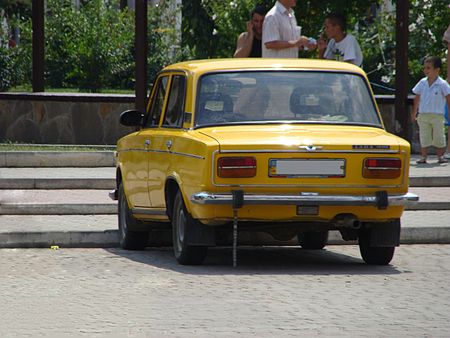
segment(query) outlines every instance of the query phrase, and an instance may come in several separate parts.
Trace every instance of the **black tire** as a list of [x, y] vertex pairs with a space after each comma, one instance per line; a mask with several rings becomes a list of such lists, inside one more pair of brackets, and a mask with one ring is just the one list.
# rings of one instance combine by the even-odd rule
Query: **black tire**
[[139, 221], [133, 217], [129, 208], [127, 200], [124, 192], [122, 183], [119, 184], [118, 201], [118, 216], [119, 238], [120, 247], [127, 250], [143, 250], [147, 246], [149, 233], [145, 231], [131, 231], [130, 228], [138, 224]]
[[208, 247], [204, 246], [196, 246], [188, 245], [185, 240], [186, 232], [190, 230], [190, 225], [195, 221], [187, 211], [180, 191], [178, 191], [174, 202], [172, 220], [172, 229], [173, 249], [175, 257], [180, 264], [185, 265], [197, 265], [202, 264], [207, 254]]
[[328, 240], [328, 231], [321, 231], [319, 232], [307, 232], [299, 233], [297, 236], [298, 242], [300, 246], [304, 249], [313, 250], [319, 250], [323, 249], [326, 245]]
[[365, 263], [372, 265], [388, 265], [391, 261], [394, 255], [395, 250], [395, 246], [389, 247], [374, 247], [370, 246], [370, 229], [362, 229], [359, 236], [359, 246], [361, 255]]

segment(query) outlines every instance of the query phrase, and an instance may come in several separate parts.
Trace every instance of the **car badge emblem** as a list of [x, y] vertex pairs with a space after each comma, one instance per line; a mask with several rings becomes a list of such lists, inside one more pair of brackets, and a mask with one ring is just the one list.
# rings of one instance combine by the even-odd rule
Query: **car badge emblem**
[[307, 145], [305, 146], [299, 146], [300, 149], [303, 149], [309, 152], [312, 152], [322, 149], [322, 146]]

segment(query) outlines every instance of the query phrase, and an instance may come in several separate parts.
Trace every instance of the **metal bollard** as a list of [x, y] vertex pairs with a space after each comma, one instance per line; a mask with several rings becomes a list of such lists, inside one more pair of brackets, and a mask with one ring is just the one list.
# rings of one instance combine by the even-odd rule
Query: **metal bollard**
[[243, 205], [244, 199], [244, 195], [242, 190], [233, 190], [232, 193], [233, 201], [232, 199], [233, 217], [233, 268], [236, 268], [237, 264], [237, 250], [238, 230], [238, 209], [242, 207]]

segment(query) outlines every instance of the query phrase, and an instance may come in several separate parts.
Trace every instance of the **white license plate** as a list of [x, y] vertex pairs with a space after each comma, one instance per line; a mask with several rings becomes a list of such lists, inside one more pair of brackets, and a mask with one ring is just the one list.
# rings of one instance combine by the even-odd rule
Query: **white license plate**
[[345, 177], [345, 159], [269, 159], [269, 177], [278, 177], [280, 176], [285, 177]]

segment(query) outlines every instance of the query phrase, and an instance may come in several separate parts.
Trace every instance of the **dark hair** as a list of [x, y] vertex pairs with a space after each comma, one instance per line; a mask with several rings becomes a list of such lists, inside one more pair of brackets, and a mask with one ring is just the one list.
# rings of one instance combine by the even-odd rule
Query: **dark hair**
[[250, 16], [252, 19], [254, 14], [260, 14], [258, 15], [265, 16], [267, 12], [267, 11], [265, 7], [260, 5], [258, 5], [250, 12]]
[[436, 56], [431, 56], [426, 58], [425, 57], [424, 63], [431, 63], [435, 69], [438, 68], [442, 68], [442, 62], [441, 58], [440, 58]]
[[334, 25], [339, 25], [343, 32], [346, 32], [347, 28], [346, 22], [346, 18], [343, 14], [339, 13], [330, 13], [324, 18], [327, 19]]

